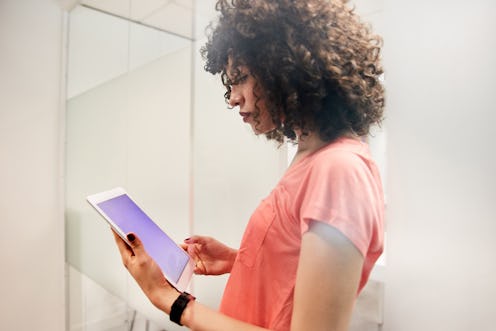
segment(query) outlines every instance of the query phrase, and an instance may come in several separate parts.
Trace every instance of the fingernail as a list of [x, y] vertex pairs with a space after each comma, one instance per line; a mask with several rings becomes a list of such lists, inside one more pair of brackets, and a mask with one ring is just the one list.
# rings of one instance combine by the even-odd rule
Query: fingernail
[[135, 238], [134, 234], [131, 233], [127, 235], [127, 239], [131, 242], [132, 242], [136, 239]]
[[188, 241], [192, 238], [189, 237], [185, 239], [184, 240], [184, 241]]

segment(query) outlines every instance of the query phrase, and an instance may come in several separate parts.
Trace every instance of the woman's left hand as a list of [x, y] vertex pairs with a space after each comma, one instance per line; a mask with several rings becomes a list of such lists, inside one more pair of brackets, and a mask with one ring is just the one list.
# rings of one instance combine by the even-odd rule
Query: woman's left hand
[[122, 262], [132, 276], [136, 281], [142, 290], [149, 299], [156, 307], [169, 314], [171, 305], [180, 293], [167, 281], [158, 265], [147, 253], [140, 239], [135, 234], [131, 233], [127, 234], [128, 241], [132, 244], [130, 246], [112, 229], [115, 240], [122, 258]]

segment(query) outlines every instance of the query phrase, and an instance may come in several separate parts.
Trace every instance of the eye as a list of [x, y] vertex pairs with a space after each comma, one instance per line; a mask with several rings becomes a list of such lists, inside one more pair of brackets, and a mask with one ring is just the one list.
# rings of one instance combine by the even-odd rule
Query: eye
[[237, 77], [232, 81], [230, 81], [230, 85], [238, 85], [243, 83], [246, 82], [247, 78], [248, 78], [248, 74], [242, 74]]
[[229, 104], [229, 101], [231, 96], [231, 92], [230, 87], [224, 94], [224, 98], [227, 104]]
[[227, 87], [230, 87], [233, 83], [231, 79], [225, 74], [224, 73], [221, 77], [222, 81], [222, 84]]

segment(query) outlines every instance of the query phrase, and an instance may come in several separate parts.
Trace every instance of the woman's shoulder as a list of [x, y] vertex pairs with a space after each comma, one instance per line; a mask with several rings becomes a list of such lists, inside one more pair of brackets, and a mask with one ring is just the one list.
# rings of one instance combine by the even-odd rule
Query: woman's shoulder
[[351, 163], [360, 161], [369, 160], [371, 159], [369, 148], [367, 143], [361, 140], [352, 138], [342, 138], [328, 144], [315, 154], [314, 161], [316, 163], [327, 163], [332, 161], [332, 163], [338, 162]]

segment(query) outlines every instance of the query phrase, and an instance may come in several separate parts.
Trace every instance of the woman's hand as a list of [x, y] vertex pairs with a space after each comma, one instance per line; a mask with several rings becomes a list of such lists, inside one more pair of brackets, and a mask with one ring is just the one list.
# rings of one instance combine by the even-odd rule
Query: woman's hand
[[[123, 263], [145, 294], [156, 307], [168, 314], [175, 299], [179, 296], [179, 292], [168, 283], [157, 264], [146, 252], [139, 238], [133, 233], [126, 235], [131, 246], [121, 239], [117, 233], [113, 232]], [[221, 270], [230, 270], [237, 252], [230, 248], [211, 238], [195, 236], [186, 240], [182, 246], [193, 253], [196, 260], [202, 267], [197, 270], [203, 270], [205, 274], [213, 274], [222, 273]], [[181, 323], [190, 329], [195, 330], [211, 331], [232, 330], [245, 331], [266, 330], [228, 317], [201, 304], [196, 301], [192, 301], [186, 307], [181, 317]]]
[[156, 307], [169, 314], [171, 305], [178, 296], [179, 292], [173, 287], [169, 283], [164, 276], [161, 270], [154, 260], [147, 254], [141, 241], [135, 234], [131, 233], [126, 236], [131, 244], [130, 246], [112, 229], [115, 240], [122, 258], [122, 262], [132, 276], [136, 281], [144, 293]]
[[231, 272], [234, 261], [237, 255], [237, 250], [231, 248], [210, 237], [202, 236], [193, 236], [185, 240], [181, 247], [188, 252], [196, 264], [194, 271], [195, 274], [210, 275], [219, 275]]

